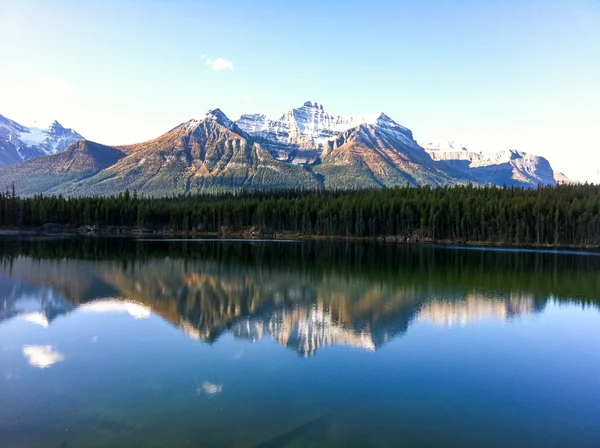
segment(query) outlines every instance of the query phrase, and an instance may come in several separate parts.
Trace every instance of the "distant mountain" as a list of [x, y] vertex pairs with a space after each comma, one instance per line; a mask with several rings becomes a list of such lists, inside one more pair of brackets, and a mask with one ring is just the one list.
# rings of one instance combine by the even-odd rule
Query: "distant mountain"
[[452, 142], [445, 143], [428, 143], [422, 145], [432, 159], [444, 166], [447, 170], [452, 171], [462, 179], [478, 184], [487, 184], [534, 187], [540, 184], [549, 185], [555, 185], [556, 181], [553, 169], [547, 159], [515, 150], [508, 150], [490, 153], [470, 151], [463, 145]]
[[554, 177], [557, 184], [576, 185], [581, 183], [580, 181], [572, 179], [565, 175], [564, 173], [555, 171], [554, 173]]
[[56, 121], [52, 122], [47, 128], [30, 127], [24, 126], [1, 115], [0, 116], [0, 166], [8, 165], [60, 152], [64, 150], [67, 146], [84, 138], [72, 129], [65, 128]]
[[113, 166], [116, 162], [125, 156], [124, 152], [119, 149], [84, 140], [72, 144], [62, 152], [50, 156], [37, 158], [24, 162], [0, 168], [0, 182], [5, 182], [0, 187], [4, 188], [14, 183], [19, 195], [32, 195], [38, 193], [61, 193], [69, 191], [74, 191], [79, 181], [83, 181], [101, 172], [106, 168]]
[[[243, 189], [322, 188], [334, 189], [385, 188], [401, 185], [503, 184], [530, 187], [540, 184], [555, 184], [554, 173], [546, 159], [515, 151], [509, 151], [493, 154], [475, 153], [453, 144], [430, 144], [424, 148], [415, 141], [410, 130], [400, 125], [384, 113], [346, 117], [329, 115], [318, 102], [306, 102], [303, 106], [285, 113], [277, 120], [272, 120], [263, 115], [248, 114], [233, 122], [219, 109], [210, 110], [204, 117], [187, 121], [155, 139], [138, 144], [122, 146], [106, 146], [87, 141], [78, 141], [59, 153], [68, 136], [81, 136], [54, 123], [46, 132], [48, 136], [34, 147], [48, 156], [29, 161], [33, 146], [24, 146], [23, 136], [31, 132], [5, 118], [5, 134], [11, 138], [0, 139], [0, 155], [10, 163], [22, 160], [18, 165], [0, 168], [1, 189], [14, 181], [18, 194], [108, 195], [130, 190], [153, 196]], [[18, 148], [14, 144], [17, 134], [21, 140]]]

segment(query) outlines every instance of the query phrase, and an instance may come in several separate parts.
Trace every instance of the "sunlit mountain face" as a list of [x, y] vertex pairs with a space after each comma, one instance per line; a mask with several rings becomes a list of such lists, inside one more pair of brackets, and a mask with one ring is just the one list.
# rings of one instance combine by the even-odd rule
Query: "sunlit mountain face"
[[[564, 289], [570, 288], [569, 298], [588, 304], [598, 303], [600, 287], [596, 272], [600, 257], [579, 257], [574, 265], [568, 255], [476, 252], [435, 248], [406, 248], [402, 250], [383, 245], [290, 243], [271, 244], [210, 242], [173, 245], [166, 242], [143, 243], [132, 241], [97, 241], [93, 251], [80, 250], [78, 245], [64, 244], [60, 249], [51, 243], [21, 243], [18, 257], [6, 250], [0, 262], [0, 323], [20, 319], [45, 328], [72, 313], [98, 313], [121, 314], [137, 319], [159, 316], [195, 340], [211, 344], [227, 333], [238, 339], [257, 341], [267, 337], [303, 356], [311, 356], [324, 346], [347, 346], [373, 351], [409, 331], [416, 321], [443, 327], [472, 325], [486, 319], [505, 321], [542, 312], [548, 302], [565, 300]], [[28, 348], [28, 353], [44, 360], [52, 359], [52, 352], [42, 348]], [[503, 259], [503, 266], [486, 264], [486, 258]], [[555, 267], [570, 264], [571, 268], [556, 274]], [[136, 254], [126, 260], [119, 259], [121, 253]]]

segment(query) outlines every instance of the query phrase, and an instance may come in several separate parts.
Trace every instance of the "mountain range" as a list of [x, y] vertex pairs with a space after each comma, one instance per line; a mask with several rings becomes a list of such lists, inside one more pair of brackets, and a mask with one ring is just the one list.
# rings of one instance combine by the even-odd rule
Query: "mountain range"
[[75, 142], [83, 139], [83, 137], [72, 129], [64, 128], [61, 124], [56, 121], [52, 122], [47, 128], [31, 127], [24, 126], [1, 115], [0, 116], [0, 166], [12, 164], [48, 155], [55, 154], [62, 151], [69, 145]]
[[28, 128], [0, 115], [0, 182], [3, 189], [14, 183], [17, 194], [109, 195], [129, 190], [153, 196], [246, 189], [333, 189], [386, 188], [398, 185], [455, 185], [468, 183], [532, 187], [572, 181], [560, 173], [555, 173], [547, 159], [512, 150], [490, 154], [470, 151], [460, 145], [429, 143], [419, 145], [410, 130], [400, 125], [384, 113], [343, 117], [327, 113], [321, 104], [309, 101], [274, 120], [260, 114], [247, 114], [232, 122], [220, 109], [211, 110], [203, 117], [184, 122], [157, 138], [133, 145], [108, 146], [86, 140], [73, 130], [64, 128], [56, 121], [46, 129]]

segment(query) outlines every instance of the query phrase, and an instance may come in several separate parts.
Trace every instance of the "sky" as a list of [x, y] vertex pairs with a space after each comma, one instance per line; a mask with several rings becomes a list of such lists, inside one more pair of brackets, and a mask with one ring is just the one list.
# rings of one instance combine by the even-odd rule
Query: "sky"
[[515, 149], [548, 157], [554, 169], [580, 180], [600, 180], [600, 99], [600, 0], [573, 0], [351, 1], [231, 1], [81, 0], [66, 1], [0, 0], [0, 114], [23, 124], [58, 122], [92, 140], [107, 144], [135, 143], [155, 137], [185, 121], [202, 116], [209, 110], [217, 107], [234, 120], [244, 113], [259, 112], [275, 118], [309, 100], [321, 103], [329, 113], [342, 115], [383, 112], [411, 130], [419, 142], [454, 140], [477, 152]]

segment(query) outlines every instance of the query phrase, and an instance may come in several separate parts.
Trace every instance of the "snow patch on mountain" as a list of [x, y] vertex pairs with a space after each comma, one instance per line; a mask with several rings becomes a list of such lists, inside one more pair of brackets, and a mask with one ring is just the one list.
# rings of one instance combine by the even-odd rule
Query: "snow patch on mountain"
[[181, 127], [186, 132], [191, 130], [195, 128], [201, 124], [207, 122], [213, 122], [225, 127], [230, 130], [239, 134], [244, 134], [244, 131], [239, 128], [235, 122], [231, 120], [218, 108], [212, 109], [206, 112], [204, 116], [192, 119], [180, 125], [176, 129]]
[[454, 169], [462, 171], [474, 181], [482, 183], [492, 183], [501, 185], [505, 183], [510, 184], [514, 182], [534, 186], [538, 184], [551, 185], [556, 185], [555, 174], [546, 158], [512, 149], [495, 152], [481, 152], [469, 151], [462, 145], [458, 145], [451, 142], [446, 143], [430, 143], [422, 145], [431, 158], [437, 162], [441, 162]]
[[0, 115], [0, 151], [4, 151], [4, 158], [0, 153], [0, 165], [15, 163], [22, 160], [27, 160], [46, 155], [55, 154], [63, 150], [70, 144], [83, 139], [83, 137], [72, 129], [65, 128], [55, 120], [47, 128], [24, 126], [14, 121]]
[[350, 129], [364, 124], [376, 126], [382, 131], [395, 134], [401, 139], [410, 144], [414, 144], [411, 131], [395, 122], [389, 117], [383, 113], [377, 114], [363, 114], [351, 116], [345, 116], [333, 115], [326, 112], [320, 103], [308, 101], [300, 107], [285, 113], [277, 120], [273, 120], [262, 114], [244, 114], [235, 122], [243, 131], [256, 138], [275, 144], [295, 146], [304, 149], [323, 149], [328, 142], [338, 137], [341, 133]]
[[31, 146], [38, 145], [45, 141], [48, 137], [47, 133], [43, 130], [38, 128], [29, 128], [28, 131], [22, 133], [18, 135], [18, 139], [22, 142], [27, 146]]

